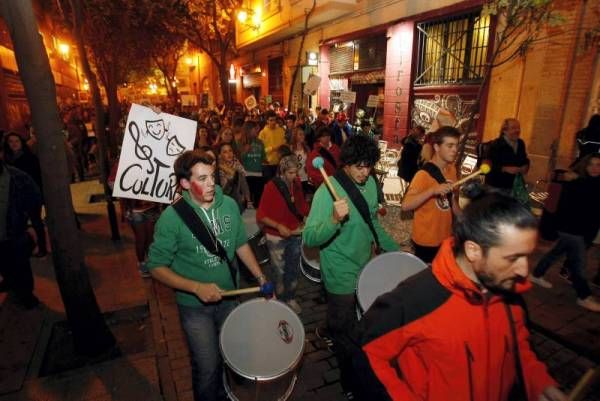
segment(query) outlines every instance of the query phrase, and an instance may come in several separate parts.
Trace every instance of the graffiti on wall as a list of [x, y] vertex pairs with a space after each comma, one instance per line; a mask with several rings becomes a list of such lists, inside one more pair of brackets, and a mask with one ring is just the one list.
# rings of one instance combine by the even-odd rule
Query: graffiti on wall
[[[413, 126], [419, 125], [424, 127], [428, 131], [434, 131], [441, 126], [453, 126], [460, 129], [467, 123], [475, 100], [466, 100], [455, 94], [449, 95], [441, 95], [437, 94], [432, 98], [418, 98], [414, 100], [411, 116]], [[477, 114], [474, 118], [478, 118]]]

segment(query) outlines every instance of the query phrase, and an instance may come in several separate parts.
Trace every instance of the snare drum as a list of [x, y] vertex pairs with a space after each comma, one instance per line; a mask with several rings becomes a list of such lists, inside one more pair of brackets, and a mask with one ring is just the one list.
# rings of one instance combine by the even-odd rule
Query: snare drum
[[240, 304], [230, 313], [223, 324], [220, 334], [220, 347], [224, 362], [224, 385], [230, 399], [236, 401], [257, 400], [264, 401], [287, 400], [293, 390], [297, 377], [296, 373], [304, 351], [305, 333], [303, 325], [296, 313], [281, 301], [256, 298]]
[[266, 245], [266, 240], [259, 227], [256, 221], [256, 209], [246, 209], [242, 214], [242, 216], [248, 237], [248, 242], [259, 264], [267, 263], [270, 259], [268, 249]]
[[357, 313], [360, 318], [370, 307], [376, 299], [378, 297], [396, 288], [398, 284], [415, 274], [427, 268], [427, 264], [417, 257], [409, 253], [403, 252], [388, 252], [380, 255], [374, 258], [364, 267], [359, 276], [356, 293], [357, 297]]
[[302, 243], [301, 251], [300, 268], [304, 276], [310, 280], [314, 282], [321, 283], [320, 258], [320, 248], [311, 248], [303, 244]]

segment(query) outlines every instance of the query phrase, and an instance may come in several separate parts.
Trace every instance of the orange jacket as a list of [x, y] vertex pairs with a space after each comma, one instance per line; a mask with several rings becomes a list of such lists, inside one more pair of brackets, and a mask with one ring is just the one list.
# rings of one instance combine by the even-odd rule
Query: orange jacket
[[[390, 399], [401, 401], [419, 400], [442, 401], [506, 401], [516, 378], [516, 370], [512, 334], [505, 304], [510, 307], [514, 318], [522, 367], [529, 401], [537, 401], [544, 388], [556, 384], [530, 348], [528, 341], [529, 334], [524, 322], [524, 311], [521, 306], [501, 296], [485, 293], [465, 275], [457, 264], [452, 249], [452, 239], [446, 239], [431, 268], [408, 279], [391, 292], [381, 296], [365, 315], [361, 323], [363, 330], [362, 343], [363, 359], [368, 367], [363, 376], [372, 380], [366, 387], [370, 400]], [[517, 286], [516, 292], [522, 292], [532, 285], [527, 282]], [[401, 377], [393, 366], [399, 366]]]

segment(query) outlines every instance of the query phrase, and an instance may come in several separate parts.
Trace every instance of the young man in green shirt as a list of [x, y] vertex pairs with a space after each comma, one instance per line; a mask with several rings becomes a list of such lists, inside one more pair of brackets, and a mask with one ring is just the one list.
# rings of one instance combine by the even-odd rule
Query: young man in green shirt
[[[371, 170], [380, 157], [379, 149], [375, 143], [365, 136], [357, 135], [349, 138], [341, 148], [340, 160], [342, 167], [330, 180], [341, 200], [335, 202], [326, 185], [321, 185], [315, 194], [311, 208], [303, 233], [303, 242], [310, 247], [320, 247], [320, 265], [323, 282], [327, 293], [328, 310], [327, 315], [327, 325], [335, 344], [335, 351], [340, 369], [342, 389], [350, 400], [353, 391], [351, 379], [352, 366], [351, 359], [352, 340], [350, 336], [357, 322], [355, 291], [359, 274], [373, 255], [377, 241], [380, 251], [394, 251], [400, 248], [383, 229], [377, 219], [378, 202], [376, 181], [370, 175]], [[360, 213], [354, 201], [340, 183], [340, 179], [356, 189], [351, 191], [362, 197], [368, 209], [368, 216], [372, 223], [377, 239]]]
[[[237, 306], [237, 300], [222, 298], [221, 292], [235, 289], [235, 284], [227, 262], [209, 251], [196, 238], [174, 208], [170, 206], [163, 212], [156, 225], [153, 243], [150, 248], [147, 265], [154, 279], [176, 290], [176, 299], [183, 328], [186, 335], [191, 354], [194, 401], [214, 401], [226, 399], [222, 381], [222, 365], [219, 353], [218, 332], [228, 314]], [[183, 190], [183, 197], [180, 201], [188, 204], [212, 234], [210, 239], [220, 242], [230, 261], [237, 255], [248, 268], [262, 286], [266, 280], [247, 242], [247, 237], [237, 204], [233, 199], [223, 194], [221, 188], [215, 184], [213, 157], [199, 150], [184, 152], [176, 161], [174, 167], [176, 177]]]

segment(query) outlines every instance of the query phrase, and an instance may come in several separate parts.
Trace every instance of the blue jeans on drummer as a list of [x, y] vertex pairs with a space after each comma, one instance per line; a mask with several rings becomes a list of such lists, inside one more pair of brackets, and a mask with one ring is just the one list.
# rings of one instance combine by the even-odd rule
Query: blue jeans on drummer
[[186, 337], [190, 352], [194, 401], [218, 401], [227, 399], [223, 383], [223, 370], [222, 361], [219, 350], [219, 333], [223, 323], [231, 311], [238, 305], [237, 301], [226, 300], [213, 304], [202, 304], [198, 306], [190, 306], [178, 305], [181, 323]]
[[579, 299], [584, 299], [591, 295], [591, 291], [585, 276], [585, 268], [587, 247], [583, 238], [585, 237], [558, 231], [558, 235], [559, 239], [552, 249], [546, 254], [542, 258], [536, 266], [533, 272], [533, 277], [542, 277], [551, 266], [555, 262], [566, 252], [566, 260], [564, 265], [568, 269], [573, 286]]
[[300, 273], [301, 243], [301, 236], [291, 236], [287, 238], [283, 238], [275, 235], [267, 234], [266, 237], [272, 265], [275, 267], [277, 276], [274, 281], [283, 284], [283, 293], [277, 295], [284, 302], [294, 299]]

